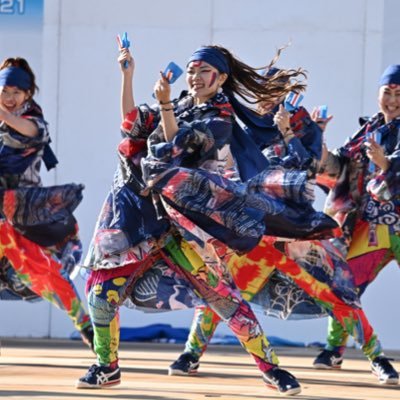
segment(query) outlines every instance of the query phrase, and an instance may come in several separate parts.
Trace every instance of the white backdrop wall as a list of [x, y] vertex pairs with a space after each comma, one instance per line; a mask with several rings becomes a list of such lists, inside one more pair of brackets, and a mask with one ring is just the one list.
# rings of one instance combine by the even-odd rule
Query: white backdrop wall
[[[39, 100], [50, 124], [54, 145], [60, 164], [55, 173], [45, 174], [45, 183], [83, 182], [86, 186], [85, 197], [77, 212], [85, 251], [88, 246], [97, 215], [110, 184], [117, 161], [116, 148], [119, 138], [119, 102], [120, 74], [117, 62], [116, 34], [127, 31], [131, 40], [131, 49], [136, 60], [135, 97], [137, 102], [151, 102], [152, 88], [160, 70], [171, 60], [185, 67], [185, 60], [199, 45], [212, 43], [224, 45], [249, 64], [260, 66], [266, 64], [274, 55], [277, 48], [291, 41], [278, 64], [283, 67], [303, 67], [310, 73], [304, 103], [309, 109], [318, 104], [327, 104], [334, 117], [326, 134], [329, 147], [339, 146], [357, 127], [358, 116], [377, 112], [377, 81], [384, 67], [390, 63], [399, 63], [400, 32], [397, 17], [400, 11], [400, 2], [393, 0], [339, 0], [331, 1], [309, 0], [283, 0], [279, 2], [268, 0], [204, 0], [200, 2], [177, 0], [163, 1], [109, 0], [45, 0], [40, 46], [36, 35], [28, 38], [11, 29], [1, 33], [0, 58], [16, 54], [37, 60], [34, 64], [41, 90]], [[1, 302], [0, 307], [2, 318], [0, 336], [68, 337], [74, 328], [64, 313], [44, 303]], [[385, 269], [363, 297], [363, 303], [386, 348], [400, 348], [398, 310], [400, 295], [397, 289], [400, 276], [395, 263]], [[325, 339], [326, 319], [297, 322], [280, 321], [259, 315], [267, 334], [304, 342], [321, 341]], [[141, 326], [158, 322], [169, 323], [177, 327], [190, 326], [192, 310], [171, 313], [150, 315], [122, 308], [121, 320], [122, 326]], [[180, 79], [174, 86], [175, 95], [185, 86], [184, 79]], [[225, 325], [220, 325], [218, 333], [230, 333]], [[317, 203], [322, 208], [324, 198], [320, 193]], [[82, 294], [84, 284], [78, 277], [77, 283]]]

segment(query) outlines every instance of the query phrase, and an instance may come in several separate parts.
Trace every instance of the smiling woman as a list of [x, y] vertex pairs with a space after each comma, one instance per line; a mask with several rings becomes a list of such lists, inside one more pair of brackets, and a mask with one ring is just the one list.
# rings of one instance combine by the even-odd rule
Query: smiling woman
[[379, 106], [385, 118], [385, 122], [387, 123], [391, 121], [396, 118], [400, 117], [400, 85], [391, 83], [393, 84], [384, 85], [380, 87], [379, 92]]
[[48, 169], [53, 168], [57, 161], [49, 146], [50, 137], [41, 107], [32, 99], [37, 89], [34, 75], [27, 61], [22, 58], [8, 58], [0, 66], [0, 259], [0, 298], [15, 299], [34, 299], [40, 297], [66, 311], [87, 344], [92, 347], [93, 333], [89, 316], [86, 312], [69, 275], [80, 260], [81, 248], [76, 221], [72, 213], [82, 199], [83, 186], [74, 184], [49, 187], [41, 187], [40, 168], [43, 160]]
[[189, 93], [193, 95], [196, 105], [203, 103], [214, 96], [215, 96], [227, 78], [227, 73], [221, 73], [214, 67], [206, 62], [200, 61], [193, 61], [188, 64], [186, 81], [189, 89]]
[[[326, 212], [335, 218], [341, 224], [345, 235], [339, 240], [334, 243], [346, 257], [361, 295], [372, 281], [374, 281], [381, 270], [393, 260], [400, 264], [400, 176], [398, 172], [400, 168], [400, 65], [389, 65], [380, 78], [378, 101], [380, 111], [368, 120], [354, 136], [343, 146], [325, 154], [320, 173], [323, 180], [335, 179], [326, 202]], [[348, 336], [347, 332], [334, 320], [330, 318], [328, 331], [327, 346], [314, 362], [315, 368], [340, 368]], [[376, 357], [372, 362], [372, 369], [381, 383], [398, 383], [399, 376], [385, 357]]]
[[15, 129], [20, 133], [29, 137], [33, 137], [38, 134], [38, 130], [35, 124], [27, 119], [23, 119], [18, 117], [17, 113], [28, 101], [32, 99], [37, 89], [35, 81], [35, 77], [31, 69], [26, 61], [22, 59], [15, 61], [12, 59], [6, 59], [0, 67], [1, 74], [0, 83], [0, 119]]
[[22, 105], [26, 101], [27, 101], [30, 96], [29, 94], [15, 86], [6, 86], [2, 88], [0, 95], [2, 105], [10, 112], [18, 110]]

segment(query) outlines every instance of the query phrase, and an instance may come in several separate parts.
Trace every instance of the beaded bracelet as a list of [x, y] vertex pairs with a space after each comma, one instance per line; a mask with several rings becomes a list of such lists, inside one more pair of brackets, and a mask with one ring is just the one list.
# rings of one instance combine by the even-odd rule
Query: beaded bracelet
[[163, 111], [169, 111], [173, 110], [173, 107], [169, 108], [165, 108], [161, 107], [160, 110]]
[[173, 102], [171, 99], [170, 101], [162, 102], [163, 101], [158, 101], [159, 106], [160, 105], [163, 105], [173, 103]]

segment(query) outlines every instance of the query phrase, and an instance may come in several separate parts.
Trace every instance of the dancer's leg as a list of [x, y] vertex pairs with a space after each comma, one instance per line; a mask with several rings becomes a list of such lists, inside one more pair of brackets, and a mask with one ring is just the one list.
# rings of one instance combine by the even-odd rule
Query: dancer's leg
[[119, 276], [106, 280], [101, 279], [102, 275], [100, 271], [95, 271], [91, 273], [96, 275], [88, 291], [88, 300], [89, 310], [93, 325], [94, 331], [94, 350], [97, 356], [97, 364], [92, 365], [86, 374], [78, 380], [77, 387], [82, 389], [89, 388], [99, 388], [116, 385], [120, 383], [120, 370], [118, 364], [118, 353], [120, 333], [119, 316], [119, 305], [121, 297], [124, 295], [129, 276]]
[[209, 262], [207, 265], [192, 248], [187, 242], [183, 241], [179, 244], [176, 240], [168, 242], [166, 249], [170, 257], [175, 263], [181, 267], [181, 271], [193, 285], [197, 291], [207, 302], [212, 309], [223, 319], [238, 338], [244, 348], [252, 355], [261, 371], [266, 372], [275, 366], [278, 362], [278, 358], [272, 349], [257, 320], [249, 305], [241, 298], [240, 293], [231, 281], [228, 281], [230, 275], [218, 257], [211, 257], [212, 248], [208, 250], [208, 259], [212, 259], [215, 264], [212, 269]]
[[79, 297], [77, 290], [67, 274], [63, 272], [62, 265], [53, 258], [46, 249], [27, 239], [19, 233], [6, 221], [0, 221], [0, 246], [2, 257], [6, 257], [16, 272], [20, 280], [35, 293], [60, 308], [66, 311], [69, 316], [78, 330], [81, 331], [90, 325], [90, 319]]

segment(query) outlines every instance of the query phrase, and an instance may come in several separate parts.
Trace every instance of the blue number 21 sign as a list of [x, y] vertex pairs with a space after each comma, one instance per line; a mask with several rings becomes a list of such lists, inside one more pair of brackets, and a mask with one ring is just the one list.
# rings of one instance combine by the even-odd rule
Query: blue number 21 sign
[[25, 4], [27, 0], [0, 0], [0, 14], [6, 14], [4, 15], [11, 14], [24, 14], [25, 10]]

